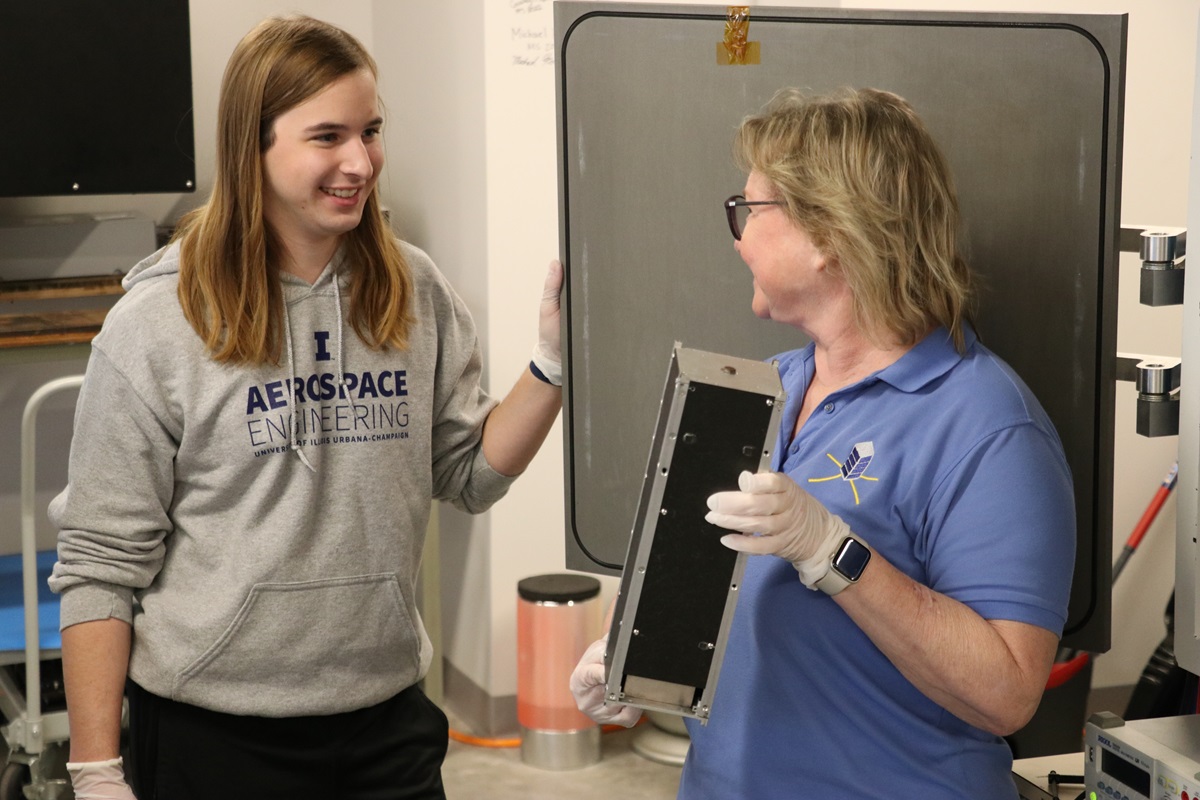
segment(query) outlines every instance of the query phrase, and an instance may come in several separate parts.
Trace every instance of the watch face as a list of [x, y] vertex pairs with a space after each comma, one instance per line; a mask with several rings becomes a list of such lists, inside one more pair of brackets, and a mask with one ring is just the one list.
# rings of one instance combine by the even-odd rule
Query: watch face
[[848, 536], [842, 543], [835, 555], [831, 565], [840, 573], [851, 581], [857, 581], [862, 574], [871, 556], [870, 550], [860, 542]]

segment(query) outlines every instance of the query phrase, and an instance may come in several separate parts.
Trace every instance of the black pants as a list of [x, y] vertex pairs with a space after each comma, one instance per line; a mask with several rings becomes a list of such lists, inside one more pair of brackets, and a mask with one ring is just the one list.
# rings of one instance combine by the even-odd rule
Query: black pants
[[448, 723], [445, 714], [415, 686], [374, 707], [334, 715], [281, 718], [246, 717], [219, 713], [158, 697], [130, 681], [127, 685], [130, 713], [130, 750], [126, 773], [139, 800], [269, 800], [273, 798], [296, 800], [445, 800], [440, 771], [448, 746]]

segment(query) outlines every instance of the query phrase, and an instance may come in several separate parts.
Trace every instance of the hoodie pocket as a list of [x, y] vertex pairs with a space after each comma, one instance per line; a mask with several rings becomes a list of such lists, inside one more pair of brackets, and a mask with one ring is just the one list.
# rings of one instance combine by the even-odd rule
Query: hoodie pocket
[[421, 640], [394, 574], [388, 573], [293, 583], [266, 583], [254, 585], [232, 621], [214, 643], [177, 676], [176, 700], [242, 714], [280, 716], [335, 713], [375, 703], [418, 681]]

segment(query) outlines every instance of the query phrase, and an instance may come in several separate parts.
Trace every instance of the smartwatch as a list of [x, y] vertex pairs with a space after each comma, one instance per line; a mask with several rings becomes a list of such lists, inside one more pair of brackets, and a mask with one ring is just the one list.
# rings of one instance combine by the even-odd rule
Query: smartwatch
[[831, 596], [835, 595], [860, 579], [871, 557], [871, 553], [868, 547], [856, 537], [850, 535], [845, 537], [833, 554], [827, 573], [815, 583], [814, 587]]

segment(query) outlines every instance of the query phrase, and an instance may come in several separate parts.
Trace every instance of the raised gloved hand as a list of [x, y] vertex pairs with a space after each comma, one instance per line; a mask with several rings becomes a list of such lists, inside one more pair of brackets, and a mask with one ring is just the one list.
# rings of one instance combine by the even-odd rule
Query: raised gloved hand
[[109, 759], [111, 760], [92, 762], [67, 762], [67, 768], [77, 800], [136, 800], [134, 793], [124, 779], [122, 758]]
[[570, 677], [569, 684], [578, 709], [596, 722], [602, 724], [615, 724], [630, 728], [637, 723], [642, 713], [640, 708], [622, 705], [605, 705], [605, 692], [604, 655], [607, 644], [607, 635], [591, 644], [581, 658]]
[[739, 491], [719, 492], [709, 497], [706, 519], [709, 523], [747, 535], [730, 534], [722, 537], [722, 544], [734, 550], [755, 554], [774, 554], [792, 563], [800, 574], [801, 581], [810, 589], [825, 575], [836, 548], [850, 532], [849, 526], [839, 517], [831, 513], [785, 474], [774, 472], [752, 473], [745, 471], [739, 475]]
[[533, 352], [532, 362], [551, 384], [558, 386], [562, 385], [560, 322], [560, 296], [563, 284], [563, 268], [560, 262], [556, 260], [551, 262], [545, 280], [539, 312], [539, 340]]

